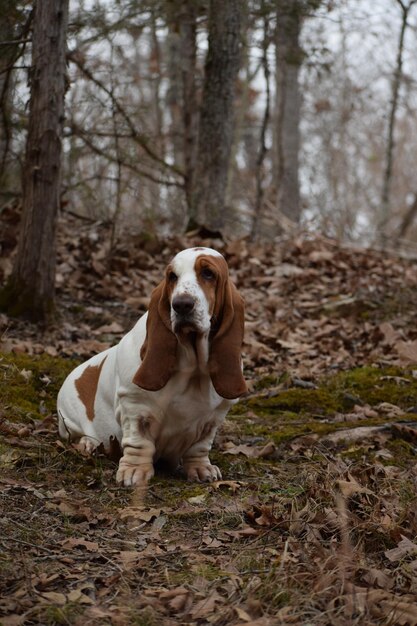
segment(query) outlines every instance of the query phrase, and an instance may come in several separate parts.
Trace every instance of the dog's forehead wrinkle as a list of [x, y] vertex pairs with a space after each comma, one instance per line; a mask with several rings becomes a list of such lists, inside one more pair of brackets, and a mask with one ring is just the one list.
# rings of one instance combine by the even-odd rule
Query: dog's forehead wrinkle
[[172, 262], [173, 267], [177, 268], [194, 267], [195, 262], [198, 257], [203, 255], [208, 256], [212, 256], [220, 258], [224, 258], [222, 254], [215, 250], [211, 248], [199, 247], [192, 248], [186, 249], [178, 253], [174, 258]]

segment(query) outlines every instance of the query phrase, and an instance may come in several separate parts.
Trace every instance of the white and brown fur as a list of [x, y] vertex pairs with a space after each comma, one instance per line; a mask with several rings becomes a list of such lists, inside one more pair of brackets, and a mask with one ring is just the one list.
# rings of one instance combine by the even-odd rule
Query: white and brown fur
[[173, 466], [182, 465], [189, 480], [212, 481], [221, 478], [220, 469], [211, 464], [208, 456], [217, 430], [230, 408], [246, 390], [241, 367], [241, 352], [244, 324], [244, 305], [241, 297], [229, 278], [226, 261], [221, 254], [209, 248], [191, 248], [178, 253], [167, 268], [165, 278], [153, 291], [148, 311], [122, 339], [119, 344], [95, 356], [75, 369], [66, 379], [58, 395], [59, 432], [62, 437], [76, 442], [88, 453], [102, 443], [107, 452], [114, 437], [120, 442], [122, 453], [116, 479], [127, 486], [147, 483], [154, 473], [154, 462], [159, 459], [167, 460]]

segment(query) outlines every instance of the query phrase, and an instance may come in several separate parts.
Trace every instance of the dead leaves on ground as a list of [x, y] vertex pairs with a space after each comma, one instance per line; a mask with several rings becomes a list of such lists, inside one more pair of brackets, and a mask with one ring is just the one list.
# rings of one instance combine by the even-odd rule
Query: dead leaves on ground
[[[195, 487], [194, 495], [184, 495], [184, 486], [175, 485], [180, 500], [171, 501], [165, 479], [152, 483], [147, 502], [138, 505], [136, 497], [125, 490], [113, 491], [116, 508], [99, 500], [101, 493], [92, 491], [82, 496], [75, 486], [54, 490], [46, 483], [35, 485], [4, 478], [0, 483], [0, 496], [8, 505], [10, 520], [2, 523], [2, 533], [7, 530], [8, 544], [25, 550], [25, 559], [32, 563], [30, 575], [8, 563], [6, 571], [7, 591], [1, 595], [0, 610], [8, 614], [9, 623], [26, 623], [52, 605], [67, 612], [72, 605], [78, 609], [69, 623], [107, 623], [119, 626], [139, 614], [157, 623], [210, 624], [279, 623], [278, 618], [289, 624], [302, 624], [311, 619], [316, 625], [348, 624], [359, 614], [364, 624], [413, 623], [417, 569], [417, 516], [412, 504], [404, 506], [404, 496], [417, 486], [417, 470], [359, 462], [351, 465], [327, 452], [328, 462], [280, 466], [266, 478], [219, 481], [206, 487]], [[37, 525], [30, 531], [22, 511], [36, 512]], [[124, 505], [118, 499], [124, 493]], [[66, 537], [60, 529], [69, 531]]]
[[[100, 456], [85, 460], [74, 450], [56, 442], [48, 415], [38, 410], [45, 420], [12, 421], [1, 415], [0, 430], [7, 448], [2, 457], [1, 504], [6, 514], [1, 521], [1, 606], [5, 626], [32, 623], [110, 624], [120, 626], [131, 623], [200, 625], [265, 626], [280, 624], [350, 625], [416, 625], [417, 581], [417, 470], [412, 456], [417, 440], [415, 424], [400, 422], [404, 411], [391, 402], [370, 405], [353, 401], [349, 412], [330, 416], [335, 423], [353, 421], [359, 426], [323, 436], [312, 433], [290, 441], [284, 451], [266, 437], [242, 439], [241, 433], [228, 430], [218, 453], [228, 479], [193, 489], [183, 482], [156, 478], [143, 502], [114, 486], [114, 466]], [[86, 357], [118, 341], [148, 305], [152, 288], [161, 280], [166, 262], [180, 249], [202, 243], [218, 248], [227, 257], [233, 278], [246, 299], [247, 325], [244, 353], [245, 371], [253, 383], [268, 373], [276, 379], [288, 371], [293, 384], [301, 389], [315, 389], [318, 375], [366, 363], [417, 365], [417, 263], [366, 250], [343, 247], [325, 238], [258, 245], [245, 240], [229, 242], [174, 237], [166, 241], [148, 241], [128, 234], [109, 259], [107, 252], [108, 232], [106, 225], [85, 224], [66, 216], [60, 223], [57, 280], [61, 323], [41, 336], [38, 328], [0, 316], [1, 351]], [[391, 445], [393, 436], [410, 446], [407, 463], [398, 463]], [[366, 420], [382, 418], [393, 423], [389, 428], [368, 425]], [[30, 368], [20, 368], [22, 382], [34, 382]], [[390, 382], [406, 387], [411, 383], [403, 376], [395, 375]], [[10, 256], [0, 264], [0, 271], [6, 276], [12, 265]], [[43, 390], [50, 383], [39, 380]], [[372, 448], [372, 463], [366, 453]]]
[[227, 441], [222, 446], [222, 450], [224, 454], [236, 455], [241, 454], [249, 458], [272, 458], [276, 450], [276, 447], [274, 443], [270, 441], [265, 444], [261, 446], [254, 446], [245, 444], [241, 444], [237, 445], [230, 441]]
[[[2, 350], [67, 355], [89, 356], [116, 342], [147, 307], [152, 288], [161, 281], [167, 261], [180, 249], [197, 245], [213, 245], [226, 255], [233, 277], [246, 300], [246, 333], [244, 357], [246, 371], [261, 375], [272, 371], [278, 374], [289, 368], [294, 376], [308, 379], [335, 368], [348, 368], [369, 361], [397, 364], [417, 364], [417, 266], [415, 262], [389, 256], [376, 251], [344, 246], [325, 238], [291, 240], [280, 244], [254, 244], [244, 239], [236, 241], [206, 240], [176, 236], [165, 240], [147, 240], [128, 233], [110, 257], [108, 253], [109, 225], [82, 223], [69, 215], [61, 217], [58, 239], [58, 292], [61, 311], [65, 313], [63, 321], [39, 341], [38, 329], [0, 316]], [[6, 251], [13, 255], [13, 242]]]

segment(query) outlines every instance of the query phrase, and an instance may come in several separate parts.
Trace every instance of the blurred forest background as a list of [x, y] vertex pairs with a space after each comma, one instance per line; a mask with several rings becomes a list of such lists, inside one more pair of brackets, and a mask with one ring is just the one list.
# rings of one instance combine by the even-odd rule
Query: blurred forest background
[[[129, 232], [157, 238], [192, 232], [207, 236], [260, 242], [307, 233], [317, 233], [343, 241], [410, 254], [416, 254], [417, 183], [414, 164], [417, 156], [416, 69], [417, 0], [383, 0], [370, 4], [364, 0], [96, 0], [46, 0], [36, 3], [21, 0], [3, 0], [0, 9], [0, 222], [19, 220], [19, 240], [12, 268], [0, 267], [6, 286], [0, 292], [0, 310], [41, 320], [52, 318], [56, 272], [56, 233], [58, 216], [72, 215], [84, 222], [105, 224], [109, 234], [102, 246], [108, 261]], [[4, 236], [3, 252], [16, 246]]]
[[[202, 224], [214, 230], [263, 239], [300, 227], [364, 244], [383, 243], [416, 251], [414, 215], [417, 211], [415, 165], [417, 157], [416, 68], [417, 9], [410, 0], [253, 0], [125, 0], [73, 0], [70, 4], [67, 39], [67, 84], [63, 138], [61, 208], [88, 218], [111, 222], [113, 240], [127, 228], [162, 235]], [[16, 0], [3, 0], [0, 9], [0, 207], [20, 200], [28, 114], [32, 3]]]

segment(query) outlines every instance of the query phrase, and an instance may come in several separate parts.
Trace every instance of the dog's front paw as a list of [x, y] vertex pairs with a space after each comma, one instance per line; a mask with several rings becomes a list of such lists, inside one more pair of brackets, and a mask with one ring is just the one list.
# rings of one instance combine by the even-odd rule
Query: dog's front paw
[[185, 464], [184, 467], [187, 477], [188, 481], [201, 482], [211, 482], [222, 479], [221, 473], [218, 467], [209, 463], [202, 463], [200, 464], [194, 463], [189, 465]]
[[85, 456], [91, 456], [99, 445], [99, 441], [88, 436], [84, 436], [75, 444], [72, 445]]
[[116, 477], [117, 482], [122, 484], [127, 487], [132, 486], [146, 486], [148, 482], [154, 475], [154, 468], [152, 463], [133, 464], [126, 461], [122, 458], [119, 463], [119, 466]]

